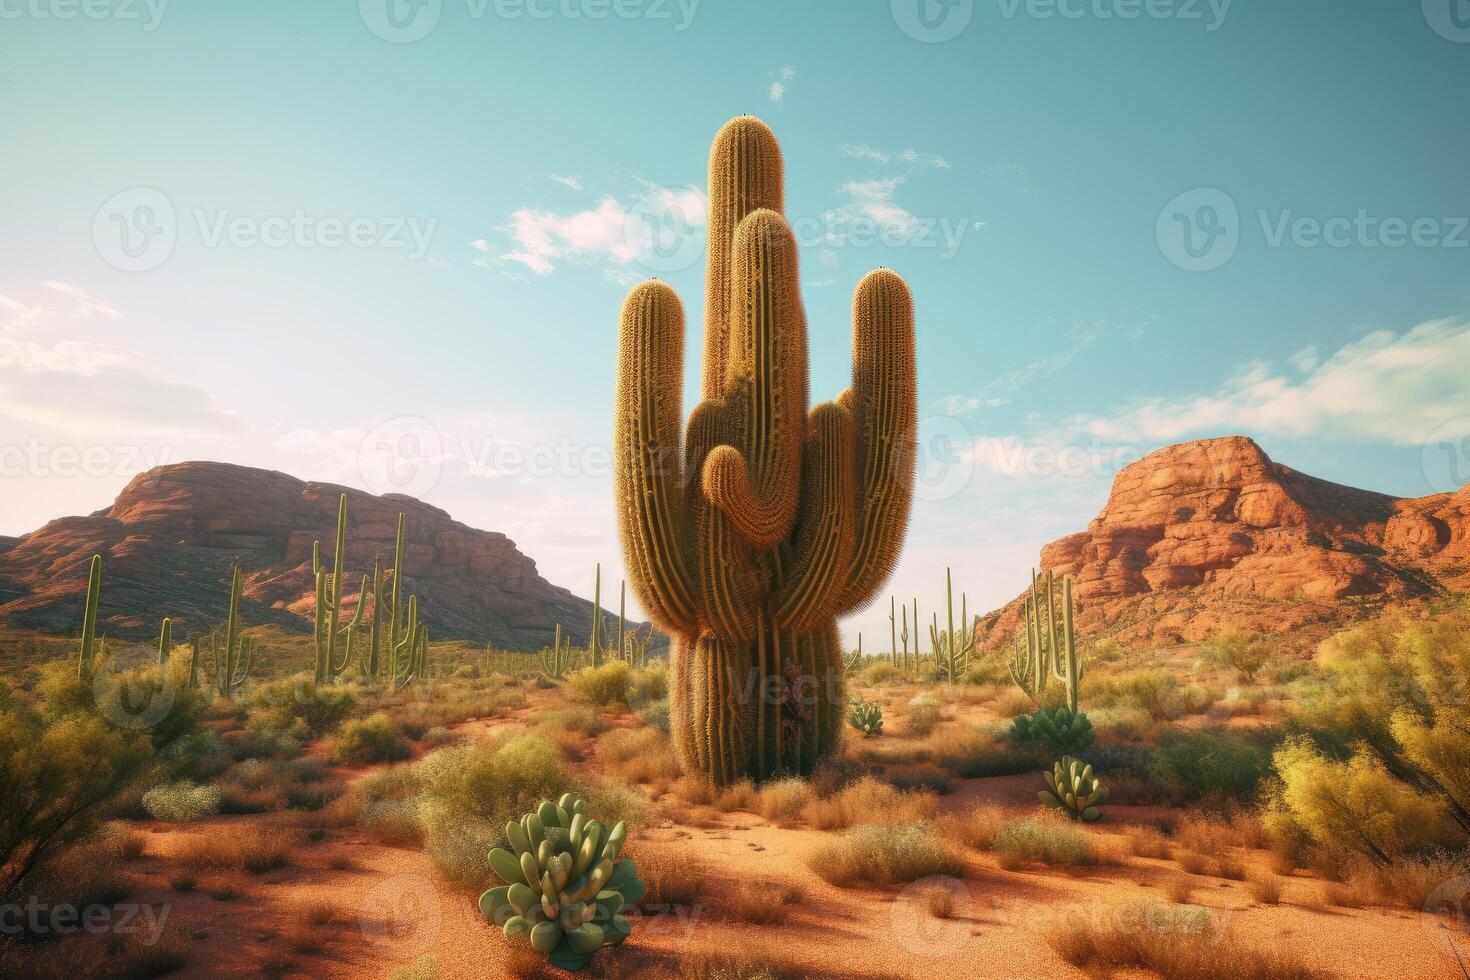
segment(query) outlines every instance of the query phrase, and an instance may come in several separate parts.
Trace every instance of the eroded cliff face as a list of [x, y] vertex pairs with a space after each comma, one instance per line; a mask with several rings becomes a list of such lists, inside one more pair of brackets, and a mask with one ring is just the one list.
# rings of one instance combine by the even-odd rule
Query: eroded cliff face
[[309, 629], [315, 601], [310, 548], [318, 538], [329, 552], [335, 537], [337, 500], [343, 491], [349, 495], [349, 530], [346, 567], [354, 596], [362, 574], [370, 574], [375, 554], [391, 564], [398, 512], [406, 513], [404, 589], [420, 596], [431, 635], [460, 638], [528, 651], [549, 643], [558, 621], [581, 643], [591, 621], [591, 603], [541, 578], [534, 562], [503, 534], [468, 527], [437, 508], [403, 495], [377, 496], [328, 484], [303, 481], [282, 473], [220, 463], [194, 462], [159, 467], [133, 479], [108, 509], [88, 516], [60, 518], [21, 538], [0, 541], [0, 619], [18, 626], [59, 631], [73, 631], [80, 621], [89, 556], [103, 554], [105, 573], [98, 629], [113, 637], [142, 639], [155, 633], [163, 616], [173, 617], [176, 637], [207, 628], [225, 618], [230, 565], [237, 556], [245, 573], [246, 620], [253, 625], [272, 623], [293, 630]]
[[[1120, 642], [1166, 644], [1207, 639], [1225, 627], [1265, 631], [1301, 630], [1303, 637], [1318, 636], [1389, 600], [1412, 600], [1438, 592], [1470, 590], [1470, 490], [1403, 500], [1314, 478], [1274, 462], [1250, 438], [1230, 437], [1184, 443], [1156, 451], [1119, 471], [1105, 507], [1086, 529], [1043, 547], [1040, 567], [1074, 577], [1080, 629], [1114, 634]], [[991, 650], [1012, 642], [1022, 613], [1019, 599], [976, 620], [982, 643]]]

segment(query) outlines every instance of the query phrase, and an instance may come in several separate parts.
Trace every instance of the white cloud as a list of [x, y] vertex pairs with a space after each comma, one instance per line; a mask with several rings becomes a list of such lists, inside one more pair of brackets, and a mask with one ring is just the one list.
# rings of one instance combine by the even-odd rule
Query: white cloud
[[1402, 334], [1379, 330], [1345, 346], [1318, 365], [1313, 358], [1294, 358], [1300, 374], [1296, 378], [1262, 363], [1249, 365], [1211, 392], [1183, 397], [1139, 399], [1108, 416], [1081, 416], [1071, 421], [1077, 430], [1105, 440], [1167, 442], [1206, 433], [1248, 432], [1288, 437], [1329, 436], [1381, 441], [1401, 445], [1416, 445], [1445, 423], [1462, 419], [1465, 435], [1470, 433], [1470, 322], [1444, 319], [1421, 324]]
[[770, 101], [779, 106], [784, 105], [786, 85], [778, 81], [771, 84], [768, 91]]
[[911, 148], [896, 152], [881, 150], [865, 144], [843, 144], [838, 148], [843, 157], [866, 160], [884, 166], [901, 164], [914, 171], [929, 169], [951, 169], [951, 164], [945, 157], [935, 154], [923, 153]]
[[905, 178], [893, 177], [848, 182], [841, 187], [839, 193], [845, 195], [846, 201], [837, 207], [826, 212], [824, 218], [829, 229], [829, 237], [834, 244], [840, 244], [846, 240], [844, 229], [857, 225], [874, 226], [886, 235], [906, 239], [920, 233], [924, 225], [916, 215], [895, 203], [894, 194]]
[[566, 260], [589, 264], [610, 264], [617, 275], [607, 276], [613, 281], [624, 282], [634, 271], [626, 269], [655, 246], [655, 235], [679, 228], [684, 233], [693, 233], [706, 224], [705, 196], [694, 187], [666, 188], [645, 183], [648, 192], [630, 204], [606, 194], [594, 208], [568, 213], [525, 207], [513, 213], [507, 232], [513, 244], [505, 251], [485, 238], [469, 243], [476, 251], [495, 254], [491, 261], [476, 260], [476, 264], [489, 266], [520, 265], [542, 276], [550, 273]]
[[549, 176], [551, 180], [564, 185], [576, 191], [582, 190], [583, 186], [582, 177], [570, 175], [551, 174]]
[[0, 322], [8, 331], [18, 333], [34, 329], [49, 321], [64, 317], [81, 318], [96, 316], [115, 319], [121, 315], [109, 302], [95, 298], [80, 287], [48, 279], [39, 284], [43, 292], [31, 300], [21, 300], [0, 293]]

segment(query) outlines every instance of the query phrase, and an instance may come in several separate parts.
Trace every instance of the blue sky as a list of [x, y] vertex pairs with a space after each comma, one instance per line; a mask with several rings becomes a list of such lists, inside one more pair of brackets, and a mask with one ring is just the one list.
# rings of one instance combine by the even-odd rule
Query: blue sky
[[[898, 269], [916, 294], [925, 473], [895, 591], [934, 604], [948, 563], [978, 611], [1018, 591], [1041, 543], [1082, 528], [1103, 503], [1116, 466], [1180, 439], [1246, 432], [1278, 460], [1315, 475], [1407, 496], [1448, 489], [1470, 477], [1470, 151], [1470, 10], [1453, 1], [962, 0], [951, 8], [920, 0], [527, 0], [427, 0], [387, 27], [385, 0], [227, 4], [182, 0], [0, 0], [0, 207], [5, 231], [0, 258], [0, 533], [24, 533], [56, 515], [97, 510], [149, 462], [220, 458], [378, 490], [409, 489], [473, 525], [505, 531], [559, 584], [590, 593], [592, 562], [619, 565], [606, 458], [618, 305], [629, 284], [655, 274], [679, 287], [690, 313], [686, 407], [694, 402], [703, 275], [700, 200], [709, 138], [742, 111], [767, 119], [785, 147], [788, 212], [799, 233], [815, 398], [832, 398], [847, 381], [850, 291], [869, 267]], [[847, 622], [871, 650], [887, 638], [886, 603]], [[653, 247], [644, 215], [681, 216]]]

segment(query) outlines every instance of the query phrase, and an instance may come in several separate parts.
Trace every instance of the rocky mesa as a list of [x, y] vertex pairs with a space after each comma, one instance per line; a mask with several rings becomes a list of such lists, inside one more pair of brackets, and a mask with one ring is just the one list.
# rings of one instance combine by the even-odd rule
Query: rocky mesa
[[[1105, 506], [1085, 531], [1055, 541], [1041, 549], [1041, 568], [1074, 577], [1079, 631], [1114, 636], [1120, 643], [1165, 645], [1207, 639], [1225, 628], [1293, 634], [1306, 643], [1393, 600], [1405, 601], [1470, 590], [1470, 484], [1453, 493], [1403, 499], [1320, 480], [1273, 461], [1252, 439], [1237, 436], [1184, 443], [1156, 451], [1119, 471]], [[996, 650], [1012, 643], [1021, 620], [1021, 597], [975, 621], [983, 647]]]
[[406, 515], [404, 589], [420, 597], [431, 636], [493, 642], [507, 649], [532, 650], [550, 643], [555, 624], [560, 622], [578, 644], [586, 642], [593, 604], [543, 579], [530, 559], [504, 534], [472, 528], [416, 498], [393, 494], [378, 496], [326, 483], [307, 482], [279, 472], [213, 462], [189, 462], [155, 468], [133, 479], [108, 509], [86, 516], [60, 518], [20, 538], [0, 539], [0, 620], [13, 626], [59, 632], [75, 631], [81, 618], [89, 556], [101, 553], [106, 564], [98, 631], [117, 638], [142, 639], [155, 635], [162, 617], [172, 617], [176, 636], [204, 630], [226, 618], [231, 565], [237, 557], [244, 572], [245, 621], [252, 625], [273, 624], [293, 631], [310, 630], [315, 598], [311, 562], [312, 542], [320, 539], [328, 561], [335, 537], [338, 495], [348, 493], [349, 527], [346, 564], [352, 597], [378, 554], [391, 565], [398, 512]]

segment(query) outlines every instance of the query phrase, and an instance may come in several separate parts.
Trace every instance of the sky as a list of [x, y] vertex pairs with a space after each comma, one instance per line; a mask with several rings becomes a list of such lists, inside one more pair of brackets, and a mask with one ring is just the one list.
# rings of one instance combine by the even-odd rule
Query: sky
[[[1470, 479], [1470, 11], [1463, 0], [524, 0], [254, 0], [0, 0], [0, 534], [24, 534], [54, 517], [103, 509], [132, 475], [159, 463], [214, 458], [372, 490], [413, 492], [472, 526], [506, 532], [552, 581], [590, 597], [594, 562], [616, 583], [621, 563], [608, 458], [618, 310], [628, 288], [653, 275], [675, 285], [688, 309], [685, 411], [696, 402], [703, 300], [703, 192], [709, 141], [726, 119], [747, 112], [767, 120], [784, 146], [787, 213], [799, 239], [814, 402], [834, 397], [849, 381], [851, 291], [866, 270], [885, 265], [905, 276], [915, 294], [921, 422], [920, 474], [907, 545], [891, 590], [930, 611], [942, 600], [946, 566], [973, 614], [1019, 593], [1043, 543], [1086, 527], [1121, 466], [1171, 442], [1236, 433], [1254, 436], [1275, 460], [1327, 479], [1405, 496], [1450, 490]], [[846, 642], [887, 649], [888, 602], [846, 618]]]

